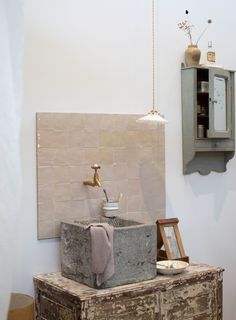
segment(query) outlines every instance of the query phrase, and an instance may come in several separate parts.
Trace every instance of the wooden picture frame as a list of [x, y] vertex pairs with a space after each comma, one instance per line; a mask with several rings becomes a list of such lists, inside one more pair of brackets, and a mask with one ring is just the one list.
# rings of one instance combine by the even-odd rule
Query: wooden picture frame
[[169, 219], [159, 219], [156, 221], [157, 227], [157, 261], [164, 260], [182, 260], [188, 262], [189, 262], [189, 258], [185, 253], [180, 234], [178, 227], [179, 222], [178, 218], [171, 218]]

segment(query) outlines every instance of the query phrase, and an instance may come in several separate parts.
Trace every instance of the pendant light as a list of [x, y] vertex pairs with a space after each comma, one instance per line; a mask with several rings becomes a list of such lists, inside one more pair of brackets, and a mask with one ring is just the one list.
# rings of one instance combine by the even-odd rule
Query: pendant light
[[143, 122], [150, 121], [162, 124], [166, 124], [167, 122], [163, 115], [162, 116], [156, 108], [156, 93], [155, 89], [156, 81], [155, 83], [156, 74], [156, 70], [155, 49], [155, 4], [155, 0], [152, 0], [152, 108], [150, 112], [146, 115], [136, 120], [138, 122]]

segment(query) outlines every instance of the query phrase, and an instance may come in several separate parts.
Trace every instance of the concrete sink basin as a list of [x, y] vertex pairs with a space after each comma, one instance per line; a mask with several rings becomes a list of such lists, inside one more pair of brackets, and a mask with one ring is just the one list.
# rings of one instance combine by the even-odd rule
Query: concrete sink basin
[[146, 224], [134, 221], [117, 218], [101, 218], [77, 221], [64, 221], [61, 225], [61, 246], [62, 268], [62, 275], [78, 282], [83, 283], [91, 287], [96, 288], [96, 279], [91, 270], [91, 245], [90, 232], [87, 228], [90, 223], [101, 223], [105, 222], [114, 225], [114, 235], [113, 244], [115, 268], [115, 274], [98, 288], [105, 288], [152, 279], [156, 276], [156, 224]]

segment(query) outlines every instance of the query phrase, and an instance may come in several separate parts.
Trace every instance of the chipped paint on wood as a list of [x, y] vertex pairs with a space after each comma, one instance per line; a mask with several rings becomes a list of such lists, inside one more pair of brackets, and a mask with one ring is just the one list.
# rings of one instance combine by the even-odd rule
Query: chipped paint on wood
[[85, 305], [84, 311], [82, 314], [82, 319], [86, 319], [90, 320], [97, 319], [132, 319], [131, 316], [136, 319], [155, 319], [156, 313], [156, 293], [151, 295], [146, 295], [134, 297], [131, 297], [123, 295], [119, 297], [111, 297], [111, 299], [107, 299], [106, 303], [94, 300], [88, 301]]
[[222, 320], [222, 301], [223, 269], [204, 265], [192, 264], [186, 272], [182, 274], [173, 276], [158, 276], [153, 280], [101, 290], [93, 289], [63, 277], [58, 273], [51, 273], [34, 277], [36, 297], [36, 320], [43, 320], [133, 320]]
[[63, 320], [72, 320], [74, 319], [73, 310], [71, 310], [62, 305], [48, 299], [44, 296], [41, 296], [40, 302], [41, 306], [41, 314], [45, 319], [58, 320], [58, 319]]

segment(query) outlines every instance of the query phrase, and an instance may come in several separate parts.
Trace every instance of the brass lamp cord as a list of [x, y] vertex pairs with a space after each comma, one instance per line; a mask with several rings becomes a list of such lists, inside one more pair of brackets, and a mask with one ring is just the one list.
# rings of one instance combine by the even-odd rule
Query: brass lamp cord
[[156, 0], [152, 0], [152, 70], [152, 77], [153, 91], [152, 112], [150, 113], [156, 113], [156, 107], [155, 86], [155, 75], [156, 77], [155, 70], [156, 65], [155, 62], [155, 51], [156, 53], [155, 46], [155, 5], [154, 1]]
[[155, 28], [155, 0], [152, 0], [152, 110], [148, 113], [154, 115], [158, 115], [162, 116], [158, 111], [156, 107], [156, 84], [156, 61], [155, 57], [156, 53], [156, 43], [155, 41], [156, 37]]
[[157, 0], [150, 0], [151, 6], [151, 13], [152, 19], [151, 23], [152, 33], [152, 107], [151, 111], [149, 111], [147, 115], [135, 121], [138, 121], [136, 122], [152, 121], [162, 123], [164, 124], [168, 122], [167, 121], [158, 111], [156, 107], [156, 56], [156, 44], [155, 40], [156, 36], [155, 19], [155, 1]]

